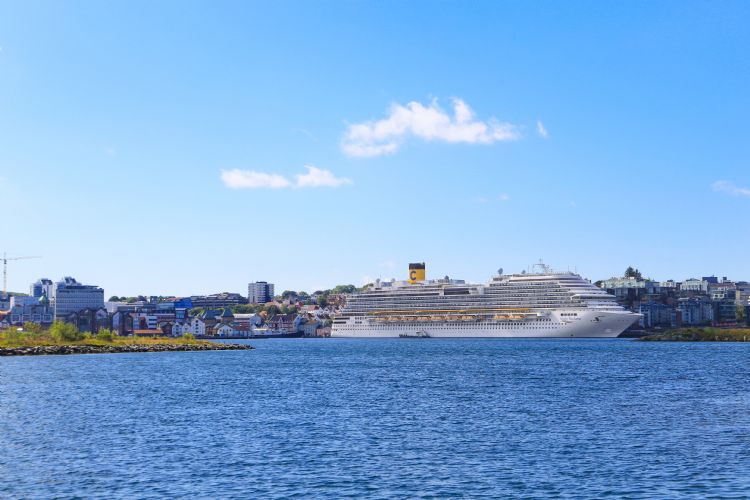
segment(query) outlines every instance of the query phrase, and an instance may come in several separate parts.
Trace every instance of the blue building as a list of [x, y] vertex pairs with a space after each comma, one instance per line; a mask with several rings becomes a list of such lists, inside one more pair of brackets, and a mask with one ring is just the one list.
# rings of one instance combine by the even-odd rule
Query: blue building
[[648, 329], [652, 328], [661, 327], [673, 328], [678, 326], [678, 314], [676, 310], [667, 305], [654, 302], [648, 302], [639, 306], [639, 311], [643, 316], [640, 321], [641, 326]]
[[689, 326], [695, 326], [712, 325], [714, 318], [714, 309], [713, 305], [708, 299], [700, 298], [683, 298], [678, 300], [678, 311], [680, 312], [682, 325]]
[[714, 311], [714, 320], [716, 324], [727, 325], [732, 325], [737, 323], [737, 306], [736, 301], [732, 298], [725, 298], [713, 301]]

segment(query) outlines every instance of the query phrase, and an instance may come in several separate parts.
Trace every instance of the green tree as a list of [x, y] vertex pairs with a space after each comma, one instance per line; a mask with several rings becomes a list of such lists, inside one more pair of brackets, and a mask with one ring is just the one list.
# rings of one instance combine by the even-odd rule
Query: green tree
[[55, 321], [50, 328], [49, 332], [52, 339], [58, 342], [65, 341], [78, 341], [84, 338], [83, 334], [78, 329], [76, 326], [71, 324], [60, 321]]
[[637, 269], [636, 269], [631, 266], [629, 266], [626, 270], [624, 276], [624, 277], [629, 278], [634, 278], [639, 281], [643, 279], [642, 276], [641, 272]]
[[324, 295], [320, 295], [317, 300], [318, 305], [322, 308], [324, 308], [328, 305], [328, 301], [326, 296]]
[[272, 317], [277, 315], [281, 312], [280, 311], [279, 307], [275, 305], [271, 305], [266, 308], [266, 312], [267, 312], [269, 317]]

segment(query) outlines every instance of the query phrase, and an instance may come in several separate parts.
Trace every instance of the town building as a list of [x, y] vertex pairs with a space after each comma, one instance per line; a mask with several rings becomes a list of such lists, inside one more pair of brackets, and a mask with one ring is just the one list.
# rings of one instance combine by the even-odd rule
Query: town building
[[49, 298], [53, 307], [55, 319], [64, 320], [70, 315], [74, 313], [78, 313], [85, 310], [104, 310], [104, 292], [102, 288], [94, 285], [83, 285], [71, 277], [64, 277], [62, 280], [54, 284], [51, 288], [52, 294]]
[[273, 300], [275, 295], [274, 284], [263, 281], [248, 283], [248, 303], [253, 304], [264, 304]]
[[724, 298], [712, 301], [714, 309], [714, 323], [717, 325], [735, 325], [737, 321], [737, 306], [733, 297], [731, 298]]
[[105, 308], [88, 308], [70, 313], [64, 317], [57, 317], [55, 318], [74, 325], [82, 332], [88, 332], [95, 333], [104, 328], [110, 328], [110, 321], [109, 316]]
[[297, 314], [293, 314], [279, 314], [268, 320], [267, 324], [270, 329], [280, 334], [293, 333], [296, 331], [295, 321], [297, 317]]
[[39, 297], [27, 296], [10, 296], [9, 309], [7, 319], [9, 325], [21, 325], [27, 322], [33, 322], [45, 326], [50, 325], [54, 319], [54, 313], [46, 294]]
[[41, 278], [34, 283], [30, 285], [30, 297], [40, 298], [45, 294], [48, 298], [52, 296], [52, 289], [54, 285], [53, 281], [49, 279], [45, 278]]
[[209, 308], [221, 308], [230, 307], [234, 305], [246, 304], [247, 300], [239, 294], [235, 293], [224, 292], [205, 296], [193, 296], [189, 297], [192, 307]]
[[735, 301], [738, 306], [744, 306], [750, 303], [750, 283], [744, 281], [736, 282]]
[[664, 328], [672, 328], [678, 326], [678, 314], [675, 309], [667, 305], [654, 302], [648, 302], [639, 306], [639, 313], [643, 315], [640, 321], [641, 327], [649, 329], [661, 327]]
[[683, 281], [680, 285], [680, 292], [689, 292], [707, 294], [709, 282], [704, 279], [698, 279], [693, 278]]
[[721, 283], [709, 284], [708, 290], [710, 297], [714, 300], [718, 300], [722, 299], [729, 298], [735, 299], [736, 286], [733, 282], [729, 281], [722, 281]]
[[714, 318], [714, 308], [712, 303], [708, 300], [704, 298], [682, 298], [678, 300], [678, 312], [679, 310], [682, 325], [687, 326], [697, 326], [712, 325]]

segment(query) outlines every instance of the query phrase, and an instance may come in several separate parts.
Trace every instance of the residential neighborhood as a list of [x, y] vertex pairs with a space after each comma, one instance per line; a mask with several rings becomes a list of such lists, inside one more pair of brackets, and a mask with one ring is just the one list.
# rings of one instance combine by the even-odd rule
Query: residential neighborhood
[[709, 276], [687, 278], [680, 282], [672, 280], [660, 281], [644, 278], [638, 270], [631, 267], [627, 269], [623, 277], [615, 277], [595, 283], [614, 296], [625, 307], [643, 315], [639, 326], [645, 329], [673, 328], [686, 326], [714, 326], [721, 327], [750, 326], [750, 284], [746, 281], [737, 281], [724, 277]]
[[[223, 292], [215, 294], [185, 297], [163, 296], [118, 297], [113, 296], [105, 302], [103, 289], [95, 285], [83, 285], [70, 276], [56, 282], [44, 277], [31, 285], [29, 295], [12, 293], [0, 297], [0, 329], [32, 323], [47, 327], [57, 320], [73, 324], [81, 331], [94, 333], [105, 327], [122, 336], [168, 336], [177, 337], [189, 334], [197, 338], [243, 338], [293, 336], [324, 337], [330, 335], [331, 317], [344, 302], [344, 294], [318, 290], [314, 294], [287, 292], [278, 297], [273, 296], [274, 285], [266, 282], [249, 283], [248, 287], [253, 303], [238, 293]], [[353, 286], [347, 286], [345, 290], [354, 290]]]

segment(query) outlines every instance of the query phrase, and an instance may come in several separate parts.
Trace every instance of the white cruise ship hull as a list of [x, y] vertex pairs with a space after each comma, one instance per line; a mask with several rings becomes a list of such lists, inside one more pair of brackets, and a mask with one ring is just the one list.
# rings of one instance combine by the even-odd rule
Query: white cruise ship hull
[[331, 337], [367, 338], [420, 337], [445, 338], [613, 338], [618, 336], [639, 319], [640, 315], [624, 311], [586, 311], [576, 310], [576, 312], [557, 311], [535, 318], [527, 318], [517, 321], [499, 321], [489, 320], [445, 323], [428, 321], [422, 322], [382, 323], [366, 316], [352, 316], [343, 321], [334, 321]]

